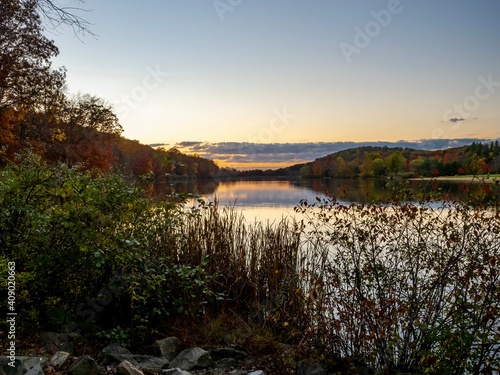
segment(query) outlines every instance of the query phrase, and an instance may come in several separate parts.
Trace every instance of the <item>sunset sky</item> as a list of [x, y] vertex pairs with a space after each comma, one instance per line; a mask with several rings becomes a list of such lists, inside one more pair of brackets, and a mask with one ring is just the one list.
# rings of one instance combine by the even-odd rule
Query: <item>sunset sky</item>
[[[66, 67], [70, 92], [92, 93], [113, 103], [125, 131], [124, 136], [146, 143], [163, 143], [173, 146], [182, 142], [202, 142], [206, 145], [249, 144], [328, 144], [334, 142], [387, 142], [469, 138], [493, 139], [500, 138], [500, 2], [496, 0], [392, 0], [388, 1], [360, 0], [164, 0], [132, 1], [86, 0], [83, 7], [92, 11], [80, 14], [92, 24], [91, 29], [98, 37], [80, 36], [80, 41], [68, 28], [49, 35], [61, 50], [53, 65]], [[56, 0], [60, 5], [75, 6], [74, 0]]]

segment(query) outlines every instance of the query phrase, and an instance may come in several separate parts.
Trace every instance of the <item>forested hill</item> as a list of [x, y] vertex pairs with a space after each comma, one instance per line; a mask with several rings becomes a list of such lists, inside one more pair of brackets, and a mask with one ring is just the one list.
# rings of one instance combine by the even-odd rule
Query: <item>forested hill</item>
[[466, 174], [500, 173], [500, 149], [498, 140], [490, 143], [474, 143], [468, 146], [432, 151], [403, 148], [395, 148], [366, 146], [349, 149], [333, 153], [309, 163], [299, 164], [271, 171], [254, 170], [241, 172], [240, 176], [282, 176], [321, 177], [338, 177], [343, 178], [383, 176], [389, 174], [397, 174], [409, 177], [414, 176], [450, 176]]
[[147, 145], [140, 144], [138, 141], [133, 141], [122, 138], [117, 146], [118, 165], [127, 167], [130, 173], [136, 176], [148, 176], [156, 180], [166, 177], [172, 177], [207, 178], [216, 177], [221, 174], [221, 170], [214, 161], [195, 155], [186, 155], [174, 148], [169, 149], [161, 148], [153, 148]]

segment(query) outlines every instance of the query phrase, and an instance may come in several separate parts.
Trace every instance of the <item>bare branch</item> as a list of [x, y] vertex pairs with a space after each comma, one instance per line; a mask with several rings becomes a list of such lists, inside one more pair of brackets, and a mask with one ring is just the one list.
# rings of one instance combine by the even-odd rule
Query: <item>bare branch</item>
[[[90, 10], [79, 7], [69, 7], [57, 5], [55, 1], [51, 0], [27, 0], [32, 1], [36, 4], [37, 9], [39, 13], [49, 26], [51, 29], [56, 30], [63, 26], [70, 26], [73, 30], [74, 34], [78, 36], [87, 34], [96, 37], [96, 35], [90, 30], [91, 23], [76, 13], [83, 12], [90, 12]], [[75, 0], [77, 3], [84, 4], [84, 0]]]

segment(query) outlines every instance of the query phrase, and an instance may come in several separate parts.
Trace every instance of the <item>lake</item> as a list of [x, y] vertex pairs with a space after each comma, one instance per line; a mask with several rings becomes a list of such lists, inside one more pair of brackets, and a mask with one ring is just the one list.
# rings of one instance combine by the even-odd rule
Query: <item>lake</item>
[[[386, 186], [388, 180], [382, 179], [278, 179], [255, 179], [197, 180], [173, 181], [167, 183], [156, 184], [149, 186], [150, 194], [160, 197], [172, 194], [195, 194], [211, 201], [218, 200], [221, 206], [235, 206], [241, 209], [247, 220], [279, 220], [283, 217], [293, 216], [295, 208], [303, 198], [313, 203], [317, 198], [334, 197], [341, 201], [348, 202], [366, 203], [377, 201], [385, 201], [389, 199], [390, 193]], [[407, 182], [412, 189], [423, 189], [427, 192], [439, 192], [449, 199], [464, 200], [471, 194], [475, 194], [493, 188], [489, 185], [471, 184], [466, 182], [444, 181], [425, 181], [413, 180]], [[195, 204], [196, 198], [189, 203]]]

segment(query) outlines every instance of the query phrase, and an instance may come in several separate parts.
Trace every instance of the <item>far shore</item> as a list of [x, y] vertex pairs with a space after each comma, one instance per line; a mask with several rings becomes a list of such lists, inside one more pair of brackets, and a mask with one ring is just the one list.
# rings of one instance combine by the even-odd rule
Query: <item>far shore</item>
[[494, 175], [483, 175], [475, 176], [471, 175], [457, 176], [443, 176], [431, 177], [411, 178], [408, 180], [420, 180], [429, 181], [433, 180], [442, 181], [449, 181], [464, 182], [479, 183], [483, 182], [488, 183], [494, 183], [500, 180], [500, 175], [496, 174]]

